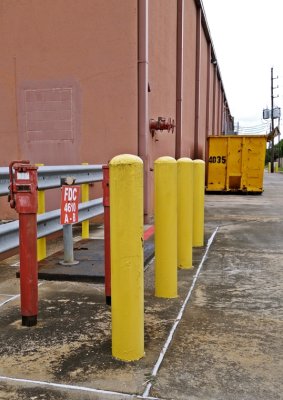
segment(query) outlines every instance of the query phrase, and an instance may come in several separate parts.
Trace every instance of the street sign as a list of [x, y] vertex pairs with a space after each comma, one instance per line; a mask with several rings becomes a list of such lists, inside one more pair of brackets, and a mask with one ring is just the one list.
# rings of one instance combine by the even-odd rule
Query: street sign
[[67, 224], [73, 224], [78, 222], [78, 208], [80, 193], [80, 186], [63, 185], [61, 189], [61, 215], [60, 222], [62, 225]]

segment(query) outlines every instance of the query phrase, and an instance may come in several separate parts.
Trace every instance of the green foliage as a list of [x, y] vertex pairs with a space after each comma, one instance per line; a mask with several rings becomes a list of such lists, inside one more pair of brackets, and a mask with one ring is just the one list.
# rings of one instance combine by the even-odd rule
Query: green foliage
[[[274, 146], [274, 158], [275, 160], [280, 157], [281, 159], [283, 156], [283, 138], [279, 143]], [[268, 148], [266, 151], [266, 155], [265, 162], [266, 164], [271, 161], [271, 148]]]

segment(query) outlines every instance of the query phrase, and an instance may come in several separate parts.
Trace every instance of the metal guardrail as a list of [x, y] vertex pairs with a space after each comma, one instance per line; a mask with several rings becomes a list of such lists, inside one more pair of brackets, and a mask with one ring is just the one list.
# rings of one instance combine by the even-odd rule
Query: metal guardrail
[[[61, 185], [61, 178], [71, 176], [75, 178], [75, 183], [79, 184], [97, 182], [102, 181], [103, 174], [102, 171], [102, 165], [66, 165], [62, 166], [42, 166], [38, 167], [38, 190], [45, 190], [55, 188], [59, 188]], [[6, 196], [9, 192], [8, 187], [10, 183], [9, 178], [9, 171], [8, 167], [0, 167], [0, 196]]]
[[[63, 227], [60, 223], [60, 208], [37, 216], [37, 238], [45, 237], [46, 236], [59, 231], [63, 229]], [[15, 221], [0, 225], [0, 253], [11, 250], [19, 246], [19, 221]], [[104, 214], [104, 210], [102, 198], [97, 199], [82, 203], [79, 204], [79, 222]]]
[[[75, 183], [78, 184], [100, 182], [103, 178], [102, 165], [69, 165], [65, 166], [42, 166], [38, 168], [38, 190], [44, 190], [61, 187], [61, 178], [72, 176], [76, 179]], [[63, 225], [60, 224], [60, 217], [61, 209], [51, 211], [37, 215], [37, 237], [39, 238], [47, 236], [63, 229]], [[11, 250], [19, 246], [19, 221], [15, 221], [0, 225], [0, 253]], [[100, 198], [85, 202], [79, 204], [79, 222], [104, 214], [103, 200]], [[0, 196], [8, 195], [9, 177], [9, 169], [6, 167], [0, 167]]]

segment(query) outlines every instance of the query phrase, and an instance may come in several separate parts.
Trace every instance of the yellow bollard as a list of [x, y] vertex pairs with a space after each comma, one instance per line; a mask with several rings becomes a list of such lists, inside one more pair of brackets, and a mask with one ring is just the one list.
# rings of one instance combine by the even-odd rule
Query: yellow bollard
[[193, 222], [193, 161], [189, 158], [180, 158], [177, 162], [177, 245], [178, 267], [186, 269], [188, 268], [192, 268], [192, 244]]
[[[82, 221], [82, 239], [88, 239], [89, 237], [89, 220], [86, 220]], [[86, 183], [81, 185], [82, 191], [82, 202], [90, 201], [89, 200], [89, 184]], [[82, 163], [82, 165], [88, 165], [88, 163]]]
[[274, 162], [274, 171], [277, 172], [278, 172], [278, 162]]
[[271, 162], [268, 162], [268, 173], [271, 173]]
[[204, 245], [204, 206], [205, 194], [204, 196], [205, 190], [205, 161], [197, 159], [193, 161], [193, 167], [194, 173], [193, 182], [194, 180], [193, 191], [193, 247], [200, 247]]
[[177, 163], [175, 159], [171, 157], [159, 157], [154, 164], [154, 190], [155, 226], [155, 297], [174, 298], [178, 296], [177, 281]]
[[125, 361], [132, 361], [137, 360], [144, 356], [144, 288], [143, 234], [143, 161], [138, 157], [133, 155], [125, 154], [114, 157], [109, 164], [110, 176], [110, 218], [111, 264], [112, 344], [112, 355], [118, 359]]
[[[39, 239], [37, 239], [37, 261], [40, 261], [46, 258], [47, 254], [46, 249], [46, 239], [47, 238], [43, 237]], [[45, 192], [43, 191], [39, 191], [38, 189], [38, 214], [42, 214], [45, 213]], [[38, 166], [44, 166], [44, 164], [35, 164]]]

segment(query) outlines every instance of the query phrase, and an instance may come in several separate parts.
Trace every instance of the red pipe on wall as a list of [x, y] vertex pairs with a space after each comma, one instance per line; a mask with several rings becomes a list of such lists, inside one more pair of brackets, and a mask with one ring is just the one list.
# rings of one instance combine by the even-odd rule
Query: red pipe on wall
[[198, 140], [199, 136], [199, 124], [200, 102], [200, 76], [201, 54], [201, 24], [202, 12], [201, 8], [197, 9], [196, 33], [196, 58], [195, 91], [195, 125], [194, 148], [194, 157], [195, 159], [199, 158]]
[[208, 138], [210, 125], [209, 126], [210, 119], [210, 115], [211, 115], [210, 111], [211, 91], [211, 43], [208, 44], [207, 53], [207, 87], [206, 91], [207, 91], [206, 111], [206, 138], [207, 136]]
[[148, 153], [149, 129], [148, 106], [148, 0], [139, 0], [138, 3], [138, 154], [143, 161], [144, 165], [144, 210], [145, 218], [149, 213], [149, 167], [150, 169]]
[[[210, 108], [211, 96], [211, 46], [212, 48], [211, 43], [208, 44], [207, 53], [207, 91], [206, 112], [206, 119], [205, 132], [206, 138], [208, 137], [210, 129], [210, 120], [211, 112]], [[208, 160], [208, 142], [206, 139], [205, 146], [205, 160]], [[205, 166], [206, 171], [205, 175], [205, 179], [207, 180], [208, 172], [208, 163], [206, 163]], [[204, 183], [207, 184], [207, 182]]]
[[175, 156], [176, 160], [182, 156], [182, 111], [183, 89], [183, 60], [184, 32], [183, 34], [184, 26], [184, 0], [177, 0], [177, 46], [176, 81], [176, 133]]
[[216, 89], [217, 71], [217, 66], [218, 65], [214, 64], [213, 77], [213, 103], [212, 120], [212, 133], [213, 135], [217, 135], [215, 124], [216, 125], [215, 111], [216, 109]]

